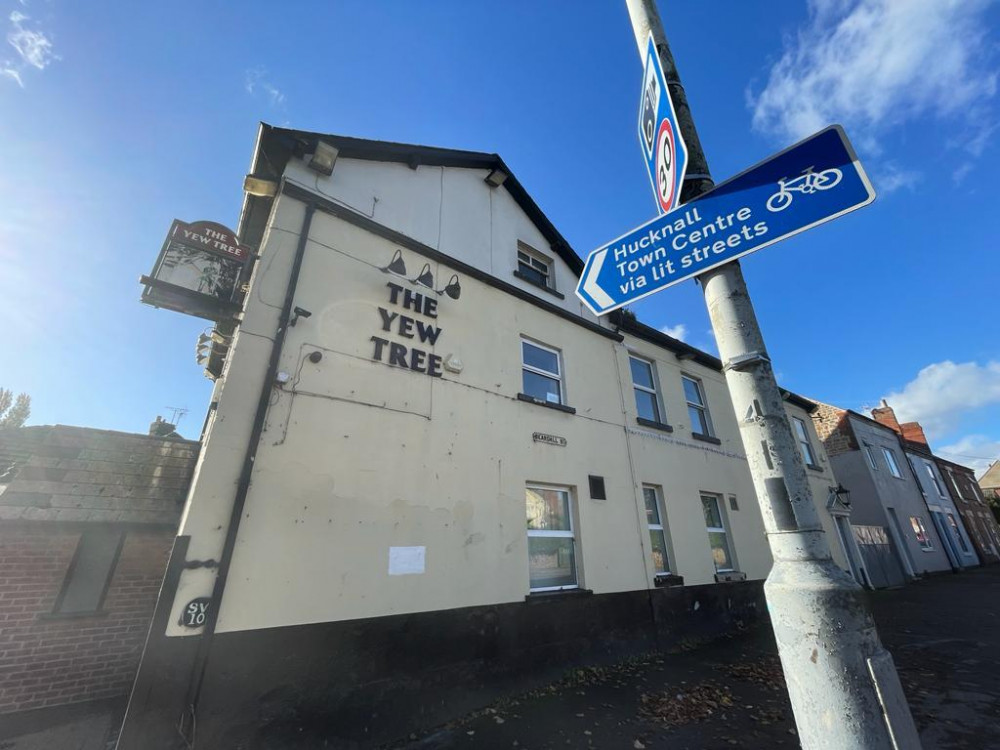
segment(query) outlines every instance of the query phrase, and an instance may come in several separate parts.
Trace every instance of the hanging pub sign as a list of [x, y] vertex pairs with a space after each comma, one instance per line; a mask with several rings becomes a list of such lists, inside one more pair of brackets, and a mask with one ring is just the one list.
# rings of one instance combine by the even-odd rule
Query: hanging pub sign
[[140, 278], [140, 282], [145, 285], [142, 297], [144, 303], [216, 321], [230, 316], [240, 308], [235, 293], [243, 275], [243, 269], [250, 256], [250, 249], [238, 242], [233, 231], [216, 222], [202, 221], [190, 223], [174, 220], [151, 274]]

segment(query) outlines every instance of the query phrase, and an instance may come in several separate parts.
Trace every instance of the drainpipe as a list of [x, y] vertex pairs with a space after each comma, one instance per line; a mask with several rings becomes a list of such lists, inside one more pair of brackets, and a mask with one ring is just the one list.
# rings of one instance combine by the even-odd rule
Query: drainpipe
[[193, 747], [195, 719], [226, 583], [251, 480], [254, 465], [276, 376], [293, 305], [293, 300], [316, 205], [311, 200], [306, 206], [298, 243], [266, 373], [262, 384], [251, 434], [246, 450], [211, 599], [192, 671], [185, 704], [186, 710], [180, 719], [178, 728], [189, 747]]

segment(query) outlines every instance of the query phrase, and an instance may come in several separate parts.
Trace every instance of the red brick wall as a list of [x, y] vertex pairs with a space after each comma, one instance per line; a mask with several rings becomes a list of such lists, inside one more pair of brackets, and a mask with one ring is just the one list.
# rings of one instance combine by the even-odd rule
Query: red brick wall
[[833, 456], [857, 449], [859, 447], [851, 429], [847, 412], [845, 410], [818, 402], [817, 408], [811, 413], [818, 436], [821, 440], [828, 455]]
[[172, 530], [129, 530], [99, 616], [50, 617], [81, 532], [41, 522], [34, 524], [7, 524], [0, 532], [0, 713], [127, 695], [134, 677], [173, 539]]

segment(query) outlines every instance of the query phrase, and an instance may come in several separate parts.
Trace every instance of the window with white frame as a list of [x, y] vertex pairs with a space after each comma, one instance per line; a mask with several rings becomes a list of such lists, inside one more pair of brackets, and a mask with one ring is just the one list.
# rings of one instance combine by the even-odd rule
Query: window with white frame
[[692, 434], [713, 437], [712, 424], [705, 397], [703, 385], [700, 380], [687, 376], [682, 376], [682, 380], [687, 404]]
[[910, 517], [911, 525], [919, 545], [923, 551], [929, 551], [933, 549], [932, 543], [927, 534], [921, 517], [916, 516]]
[[670, 566], [662, 501], [662, 493], [659, 487], [651, 485], [643, 485], [642, 489], [651, 544], [651, 552], [655, 574], [670, 574]]
[[943, 498], [946, 497], [944, 489], [935, 472], [932, 464], [928, 461], [924, 461], [924, 467], [929, 477], [939, 496]]
[[707, 530], [715, 568], [717, 572], [734, 571], [734, 564], [721, 506], [718, 495], [702, 494], [701, 498]]
[[652, 362], [635, 356], [630, 356], [630, 366], [638, 417], [651, 422], [662, 423], [666, 421], [661, 418], [661, 412], [655, 367]]
[[902, 474], [898, 465], [894, 452], [891, 448], [881, 447], [887, 464], [892, 475], [897, 478], [902, 478]]
[[526, 504], [530, 591], [550, 591], [578, 587], [578, 583], [571, 493], [569, 488], [528, 485], [526, 489]]
[[525, 280], [537, 285], [553, 289], [554, 285], [551, 270], [551, 260], [524, 243], [519, 241], [517, 253], [517, 266], [518, 274]]
[[947, 513], [947, 519], [949, 524], [952, 528], [962, 552], [968, 554], [970, 550], [964, 538], [953, 514]]
[[948, 467], [947, 473], [953, 487], [958, 498], [964, 498], [964, 497], [958, 483], [955, 475], [952, 469]]
[[796, 417], [792, 417], [792, 422], [796, 436], [798, 440], [804, 461], [809, 466], [816, 467], [817, 463], [804, 421]]
[[869, 444], [865, 442], [864, 446], [867, 457], [872, 470], [877, 471], [879, 470], [873, 447]]
[[563, 404], [563, 393], [560, 351], [521, 339], [523, 374], [523, 394], [547, 403]]

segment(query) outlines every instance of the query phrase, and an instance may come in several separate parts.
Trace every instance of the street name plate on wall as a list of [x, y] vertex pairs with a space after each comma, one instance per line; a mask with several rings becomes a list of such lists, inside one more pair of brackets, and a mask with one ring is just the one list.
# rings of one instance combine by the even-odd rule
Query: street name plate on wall
[[567, 440], [563, 437], [537, 432], [533, 432], [532, 437], [533, 441], [557, 446], [564, 447], [567, 445]]
[[190, 223], [174, 220], [150, 276], [143, 276], [140, 280], [145, 286], [142, 296], [143, 303], [217, 321], [230, 315], [237, 309], [234, 298], [246, 262], [250, 256], [249, 247], [239, 244], [233, 231], [218, 223], [206, 221]]

